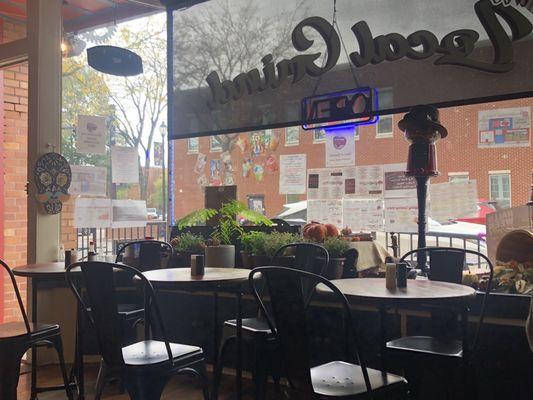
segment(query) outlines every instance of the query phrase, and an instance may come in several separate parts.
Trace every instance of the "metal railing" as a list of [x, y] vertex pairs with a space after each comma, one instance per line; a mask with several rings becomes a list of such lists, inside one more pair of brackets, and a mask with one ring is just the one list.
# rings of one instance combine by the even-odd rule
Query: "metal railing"
[[89, 245], [92, 240], [96, 246], [97, 253], [102, 255], [115, 254], [118, 244], [130, 241], [141, 240], [147, 238], [152, 238], [156, 240], [167, 241], [167, 226], [166, 221], [157, 221], [148, 221], [146, 227], [126, 228], [77, 228], [77, 237], [78, 257], [84, 259], [88, 254]]

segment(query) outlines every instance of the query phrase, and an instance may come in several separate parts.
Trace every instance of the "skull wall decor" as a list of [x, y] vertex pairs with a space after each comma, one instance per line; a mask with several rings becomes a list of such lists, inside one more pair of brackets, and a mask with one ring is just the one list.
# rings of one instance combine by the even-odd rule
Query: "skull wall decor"
[[69, 200], [68, 188], [70, 187], [72, 176], [71, 168], [67, 160], [61, 155], [54, 152], [50, 152], [40, 157], [37, 161], [34, 170], [34, 178], [37, 189], [37, 200], [42, 203], [47, 214], [57, 214], [61, 212], [62, 208], [62, 202]]

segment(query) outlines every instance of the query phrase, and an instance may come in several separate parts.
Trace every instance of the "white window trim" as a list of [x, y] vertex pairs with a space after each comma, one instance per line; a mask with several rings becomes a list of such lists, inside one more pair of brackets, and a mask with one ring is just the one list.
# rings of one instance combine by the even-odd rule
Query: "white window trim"
[[382, 118], [391, 118], [391, 132], [379, 133], [378, 130], [379, 121], [376, 122], [375, 126], [376, 138], [392, 138], [394, 133], [394, 116], [395, 115], [392, 114], [388, 115], [384, 115], [379, 117]]
[[489, 201], [496, 201], [491, 198], [492, 189], [491, 184], [491, 175], [508, 175], [509, 177], [509, 208], [513, 207], [512, 206], [512, 179], [511, 175], [510, 170], [502, 170], [500, 171], [489, 171], [488, 173], [488, 177], [489, 183], [488, 181], [489, 195]]
[[449, 171], [448, 176], [465, 176], [463, 175], [469, 176], [469, 172], [465, 172], [467, 171], [463, 172], [450, 172]]
[[187, 141], [187, 154], [198, 154], [199, 152], [200, 138], [195, 138], [198, 139], [198, 147], [194, 150], [195, 149], [190, 149], [189, 145], [189, 141], [193, 138], [188, 138]]

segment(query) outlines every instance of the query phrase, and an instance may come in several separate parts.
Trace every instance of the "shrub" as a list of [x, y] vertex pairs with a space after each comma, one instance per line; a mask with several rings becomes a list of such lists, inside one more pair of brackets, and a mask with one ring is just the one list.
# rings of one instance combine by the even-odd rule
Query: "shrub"
[[206, 245], [204, 240], [202, 236], [189, 233], [183, 233], [171, 240], [171, 244], [176, 252], [188, 252], [203, 253]]
[[325, 239], [325, 240], [322, 244], [326, 249], [328, 251], [330, 258], [342, 258], [345, 252], [350, 248], [348, 243], [344, 240], [339, 237], [330, 237]]

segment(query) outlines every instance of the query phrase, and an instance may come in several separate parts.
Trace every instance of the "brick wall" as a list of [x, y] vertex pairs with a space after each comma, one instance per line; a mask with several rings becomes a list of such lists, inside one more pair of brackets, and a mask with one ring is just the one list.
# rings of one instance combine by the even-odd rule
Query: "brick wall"
[[[27, 260], [27, 195], [25, 189], [27, 178], [27, 150], [28, 106], [28, 68], [27, 63], [4, 69], [0, 91], [3, 90], [3, 101], [4, 117], [1, 125], [4, 154], [4, 211], [3, 215], [4, 223], [4, 251], [3, 258], [11, 268], [25, 264]], [[10, 280], [4, 279], [4, 321], [20, 320], [18, 308]], [[3, 20], [3, 42], [14, 40], [25, 36], [25, 26]], [[25, 300], [26, 279], [18, 279], [18, 285]]]
[[[482, 149], [478, 148], [477, 128], [478, 111], [499, 108], [533, 106], [532, 98], [485, 104], [441, 109], [441, 122], [448, 128], [449, 136], [437, 143], [440, 176], [431, 180], [435, 183], [447, 181], [449, 172], [469, 172], [470, 179], [477, 179], [479, 198], [489, 198], [489, 171], [510, 170], [511, 176], [511, 198], [513, 206], [523, 204], [529, 200], [533, 165], [533, 151], [531, 147]], [[388, 164], [406, 161], [408, 144], [396, 125], [403, 115], [393, 115], [394, 132], [391, 138], [376, 138], [376, 127], [372, 125], [359, 127], [360, 139], [356, 142], [356, 165]], [[195, 209], [202, 207], [204, 203], [203, 191], [197, 182], [198, 175], [193, 170], [198, 154], [187, 154], [187, 140], [176, 140], [174, 160], [175, 168], [174, 187], [175, 205], [175, 217], [178, 218]], [[265, 173], [262, 181], [257, 181], [251, 173], [249, 177], [242, 177], [242, 161], [249, 155], [249, 151], [242, 153], [238, 147], [231, 151], [235, 182], [238, 186], [238, 198], [245, 202], [247, 194], [264, 194], [267, 215], [271, 216], [281, 211], [287, 196], [279, 194], [279, 172]], [[320, 168], [325, 166], [325, 144], [313, 144], [312, 132], [300, 130], [300, 146], [285, 146], [285, 129], [276, 129], [280, 136], [280, 144], [275, 151], [267, 151], [253, 161], [264, 163], [268, 155], [273, 155], [279, 163], [279, 155], [286, 154], [307, 153], [307, 168]], [[209, 145], [209, 138], [200, 138], [199, 152], [207, 155], [208, 160], [204, 174], [209, 180], [209, 161], [220, 157], [220, 153], [210, 152]], [[300, 199], [306, 199], [303, 194]]]

